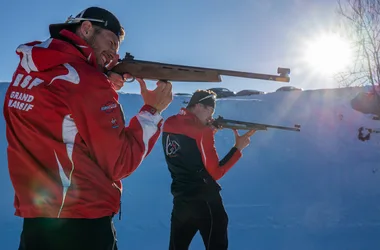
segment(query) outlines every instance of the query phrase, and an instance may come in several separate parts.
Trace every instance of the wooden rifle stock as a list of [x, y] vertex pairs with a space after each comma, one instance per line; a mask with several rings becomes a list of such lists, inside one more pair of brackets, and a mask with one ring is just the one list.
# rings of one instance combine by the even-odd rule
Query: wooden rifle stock
[[129, 53], [126, 53], [125, 58], [120, 60], [120, 62], [110, 70], [121, 75], [127, 73], [136, 78], [140, 78], [150, 80], [177, 81], [180, 82], [222, 82], [221, 75], [246, 78], [286, 82], [290, 82], [290, 69], [286, 68], [278, 68], [277, 72], [280, 75], [274, 75], [246, 72], [208, 68], [179, 65], [147, 61], [137, 60]]

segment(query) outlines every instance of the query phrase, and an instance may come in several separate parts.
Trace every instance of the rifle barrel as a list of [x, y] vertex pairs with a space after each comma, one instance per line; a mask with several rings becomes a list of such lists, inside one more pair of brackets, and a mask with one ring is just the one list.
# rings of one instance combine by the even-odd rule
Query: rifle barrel
[[249, 130], [253, 129], [254, 130], [267, 130], [268, 128], [272, 128], [285, 130], [296, 131], [300, 132], [300, 125], [296, 125], [293, 127], [280, 126], [267, 124], [254, 123], [239, 121], [225, 119], [219, 120], [221, 121], [216, 120], [222, 127], [227, 128], [236, 129]]
[[217, 70], [220, 75], [230, 76], [239, 77], [256, 79], [265, 80], [275, 81], [284, 82], [289, 82], [290, 80], [290, 78], [286, 76], [276, 75], [265, 74], [248, 72], [237, 71], [229, 70], [219, 70], [220, 69]]

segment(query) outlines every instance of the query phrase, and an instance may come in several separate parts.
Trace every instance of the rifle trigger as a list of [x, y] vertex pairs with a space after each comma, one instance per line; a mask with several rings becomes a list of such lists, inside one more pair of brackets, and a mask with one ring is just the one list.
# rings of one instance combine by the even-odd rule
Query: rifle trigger
[[135, 76], [134, 78], [133, 76], [131, 80], [126, 80], [124, 77], [123, 79], [125, 82], [130, 83], [134, 81], [135, 80]]

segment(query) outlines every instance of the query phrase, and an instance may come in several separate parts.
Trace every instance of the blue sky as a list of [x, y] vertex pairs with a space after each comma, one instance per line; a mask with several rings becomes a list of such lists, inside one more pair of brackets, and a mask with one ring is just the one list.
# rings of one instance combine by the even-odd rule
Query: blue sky
[[[307, 89], [329, 88], [337, 86], [329, 75], [312, 71], [312, 67], [300, 61], [300, 57], [305, 51], [304, 40], [335, 29], [334, 19], [337, 2], [332, 0], [267, 0], [263, 1], [245, 0], [205, 0], [177, 1], [172, 0], [104, 1], [94, 1], [76, 0], [58, 1], [36, 0], [32, 2], [22, 0], [8, 3], [6, 8], [0, 8], [0, 15], [7, 24], [1, 26], [0, 44], [2, 48], [0, 75], [0, 81], [10, 81], [18, 60], [14, 50], [19, 44], [35, 40], [43, 40], [48, 38], [48, 24], [53, 23], [64, 22], [69, 15], [75, 15], [85, 8], [91, 6], [100, 6], [108, 9], [118, 16], [126, 30], [127, 36], [120, 48], [120, 53], [122, 57], [128, 52], [132, 53], [136, 59], [178, 64], [255, 72], [260, 73], [276, 74], [277, 67], [287, 67], [291, 69], [291, 83], [285, 83], [228, 77], [223, 77], [223, 83], [174, 83], [173, 92], [192, 92], [199, 88], [226, 87], [234, 91], [245, 89], [257, 89], [263, 91], [273, 91], [284, 85], [291, 85]], [[122, 91], [135, 93], [139, 91], [138, 84], [135, 82], [126, 84]], [[154, 88], [154, 82], [148, 82], [150, 88]]]

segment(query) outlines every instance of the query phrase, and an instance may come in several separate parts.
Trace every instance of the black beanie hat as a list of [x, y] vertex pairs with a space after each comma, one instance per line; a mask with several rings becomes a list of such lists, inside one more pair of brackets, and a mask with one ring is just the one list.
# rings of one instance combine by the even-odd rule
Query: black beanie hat
[[204, 105], [212, 107], [215, 109], [216, 101], [216, 95], [213, 91], [207, 90], [197, 90], [192, 96], [187, 106], [188, 108], [198, 103], [200, 103]]
[[120, 40], [120, 36], [124, 35], [124, 30], [119, 21], [112, 13], [105, 9], [97, 7], [89, 7], [81, 12], [75, 17], [70, 16], [65, 23], [51, 24], [49, 27], [50, 34], [52, 37], [56, 37], [62, 29], [68, 28], [73, 25], [76, 25], [83, 21], [89, 21], [102, 28], [107, 29], [113, 32]]

